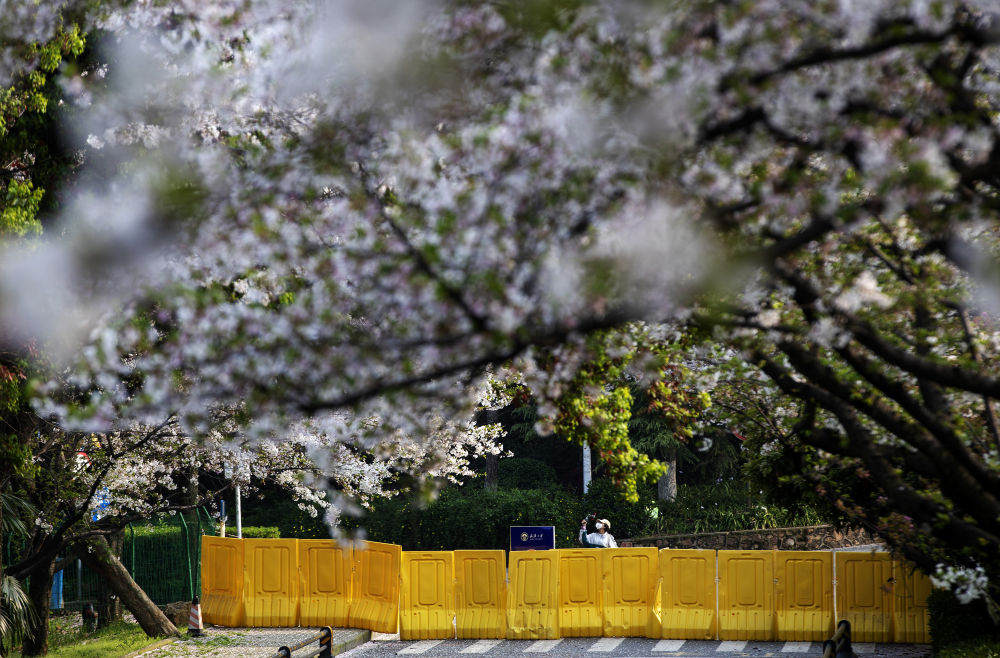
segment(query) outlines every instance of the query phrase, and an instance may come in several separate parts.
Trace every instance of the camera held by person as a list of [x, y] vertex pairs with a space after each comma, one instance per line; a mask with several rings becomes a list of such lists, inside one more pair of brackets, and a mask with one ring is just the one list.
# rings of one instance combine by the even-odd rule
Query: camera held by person
[[[599, 548], [617, 548], [618, 546], [613, 536], [610, 532], [611, 523], [606, 519], [597, 519], [596, 514], [592, 513], [582, 520], [579, 536], [580, 543], [584, 546]], [[595, 526], [596, 532], [587, 534], [587, 529], [588, 521], [595, 518]]]

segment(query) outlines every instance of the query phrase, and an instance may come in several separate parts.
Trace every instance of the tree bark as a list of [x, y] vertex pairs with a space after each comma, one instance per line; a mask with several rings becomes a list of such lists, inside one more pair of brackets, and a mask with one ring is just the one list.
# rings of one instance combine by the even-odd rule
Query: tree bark
[[137, 585], [121, 562], [114, 553], [104, 537], [98, 537], [89, 542], [90, 551], [84, 552], [82, 557], [87, 566], [105, 579], [125, 607], [133, 614], [143, 631], [150, 637], [161, 637], [179, 634], [178, 630], [160, 609], [153, 603], [142, 589]]
[[28, 595], [34, 610], [34, 616], [29, 622], [27, 632], [22, 643], [22, 656], [42, 656], [48, 653], [49, 607], [51, 593], [54, 561], [50, 560], [30, 571]]
[[495, 491], [498, 487], [498, 468], [499, 456], [492, 454], [487, 454], [485, 458], [486, 460], [486, 474], [485, 487], [486, 489]]
[[676, 464], [676, 450], [671, 450], [664, 461], [667, 465], [667, 470], [665, 474], [658, 479], [657, 486], [657, 496], [660, 501], [672, 502], [676, 499], [677, 491]]
[[[107, 580], [102, 578], [99, 582], [96, 610], [97, 614], [97, 628], [105, 628], [113, 622], [122, 620], [122, 608], [120, 598], [114, 593]], [[122, 533], [117, 533], [109, 537], [109, 544], [112, 554], [118, 558], [121, 554], [123, 539]]]
[[186, 473], [183, 500], [185, 506], [189, 506], [191, 508], [183, 513], [188, 524], [189, 528], [197, 528], [199, 521], [197, 507], [199, 500], [199, 474], [197, 466], [191, 466]]

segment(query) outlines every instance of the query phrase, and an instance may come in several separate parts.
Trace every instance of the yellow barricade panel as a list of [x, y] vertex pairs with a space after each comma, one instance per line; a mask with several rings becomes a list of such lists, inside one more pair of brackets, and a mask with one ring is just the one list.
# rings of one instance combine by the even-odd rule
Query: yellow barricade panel
[[659, 637], [661, 624], [658, 614], [657, 588], [659, 577], [658, 550], [654, 547], [636, 547], [632, 548], [599, 549], [602, 558], [603, 574], [603, 602], [604, 620], [603, 635], [609, 637]]
[[507, 595], [505, 562], [506, 558], [504, 550], [455, 550], [454, 555], [456, 599], [456, 629], [458, 638], [488, 638], [499, 639], [506, 637], [506, 607]]
[[602, 586], [602, 551], [591, 549], [559, 549], [559, 628], [561, 637], [577, 637], [600, 636], [603, 631]]
[[888, 553], [836, 552], [837, 602], [838, 617], [850, 621], [852, 641], [861, 642], [891, 642], [893, 635], [891, 626], [892, 612], [892, 561]]
[[245, 613], [245, 625], [251, 627], [281, 627], [297, 625], [299, 604], [297, 562], [298, 556], [297, 541], [293, 539], [243, 539], [245, 567], [244, 603]]
[[507, 635], [508, 639], [554, 639], [559, 637], [558, 613], [559, 609], [558, 568], [558, 552], [553, 550], [511, 552], [509, 556], [509, 572], [510, 582], [507, 613], [508, 618]]
[[300, 573], [300, 625], [305, 626], [325, 626], [340, 627], [348, 625], [351, 596], [351, 550], [349, 545], [342, 545], [332, 540], [298, 540], [298, 561]]
[[201, 572], [202, 594], [201, 599], [203, 619], [207, 623], [221, 626], [234, 627], [243, 625], [244, 549], [241, 539], [203, 536], [201, 543]]
[[775, 615], [776, 639], [780, 641], [822, 641], [828, 639], [834, 632], [832, 553], [826, 551], [775, 551], [774, 558], [775, 599]]
[[454, 554], [449, 551], [411, 552], [403, 551], [402, 556], [402, 590], [400, 616], [400, 639], [447, 639], [455, 637]]
[[352, 598], [350, 613], [350, 626], [385, 633], [396, 633], [398, 629], [400, 582], [401, 548], [399, 545], [376, 542], [362, 541], [355, 543], [352, 552], [353, 567]]
[[930, 579], [908, 562], [894, 561], [894, 590], [893, 613], [894, 643], [931, 643], [927, 602], [932, 586]]
[[661, 637], [673, 639], [695, 639], [708, 640], [717, 638], [716, 597], [716, 552], [712, 550], [690, 549], [662, 549], [659, 553], [659, 569], [661, 584]]
[[774, 607], [773, 602], [773, 551], [718, 551], [719, 587], [719, 637], [723, 640], [773, 640]]

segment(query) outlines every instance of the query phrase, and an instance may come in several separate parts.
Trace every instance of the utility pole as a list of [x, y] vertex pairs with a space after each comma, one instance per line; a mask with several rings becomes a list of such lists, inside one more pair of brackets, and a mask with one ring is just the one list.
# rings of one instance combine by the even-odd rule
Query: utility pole
[[237, 482], [235, 486], [236, 517], [236, 534], [237, 538], [242, 538], [242, 523], [241, 500], [241, 488], [239, 483]]

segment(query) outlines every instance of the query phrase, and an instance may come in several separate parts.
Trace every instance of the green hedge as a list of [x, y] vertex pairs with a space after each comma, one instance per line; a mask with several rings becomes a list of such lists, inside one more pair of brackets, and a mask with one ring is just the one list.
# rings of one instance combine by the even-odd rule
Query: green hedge
[[[242, 538], [282, 538], [280, 528], [276, 527], [247, 526], [242, 528]], [[236, 527], [227, 525], [226, 532], [226, 537], [236, 537]]]
[[768, 501], [759, 493], [749, 491], [744, 483], [736, 484], [723, 483], [710, 485], [683, 485], [679, 487], [675, 502], [659, 502], [653, 517], [642, 531], [644, 535], [663, 534], [681, 534], [816, 525], [826, 521], [810, 507], [800, 506], [783, 507]]
[[555, 525], [557, 547], [576, 547], [580, 521], [590, 510], [611, 521], [613, 534], [617, 537], [627, 537], [647, 522], [648, 514], [643, 506], [627, 503], [610, 482], [595, 480], [583, 500], [560, 489], [510, 489], [488, 490], [479, 486], [447, 487], [437, 499], [422, 506], [409, 499], [397, 498], [378, 501], [370, 512], [360, 519], [343, 519], [346, 529], [363, 528], [368, 539], [400, 544], [407, 550], [508, 549], [510, 525]]
[[[330, 535], [324, 519], [324, 510], [314, 506], [315, 516], [303, 509], [287, 490], [274, 487], [265, 487], [254, 495], [243, 498], [243, 521], [245, 525], [277, 527], [282, 538], [309, 538], [328, 539]], [[230, 515], [229, 522], [234, 520]]]
[[[612, 534], [618, 539], [656, 534], [677, 534], [820, 524], [824, 520], [810, 509], [789, 509], [768, 504], [742, 486], [718, 485], [684, 485], [679, 488], [677, 500], [673, 502], [656, 502], [653, 487], [640, 487], [638, 503], [629, 503], [609, 479], [595, 479], [582, 499], [559, 488], [504, 488], [494, 491], [484, 489], [479, 479], [463, 487], [448, 486], [435, 501], [422, 505], [405, 498], [379, 500], [363, 518], [342, 520], [346, 529], [363, 528], [370, 539], [400, 544], [407, 550], [443, 550], [457, 548], [507, 548], [509, 525], [555, 525], [558, 547], [575, 547], [581, 518], [591, 512], [610, 521]], [[500, 475], [503, 482], [504, 462], [508, 462], [508, 482], [527, 483], [545, 472], [529, 459], [501, 461]]]
[[504, 490], [517, 489], [546, 489], [559, 488], [555, 469], [541, 460], [530, 458], [511, 457], [499, 459], [497, 471], [499, 488]]
[[932, 637], [932, 642], [936, 650], [981, 641], [987, 644], [991, 641], [1000, 643], [1000, 629], [992, 621], [986, 607], [985, 601], [979, 599], [966, 604], [961, 604], [950, 590], [933, 589], [928, 600], [929, 625]]

